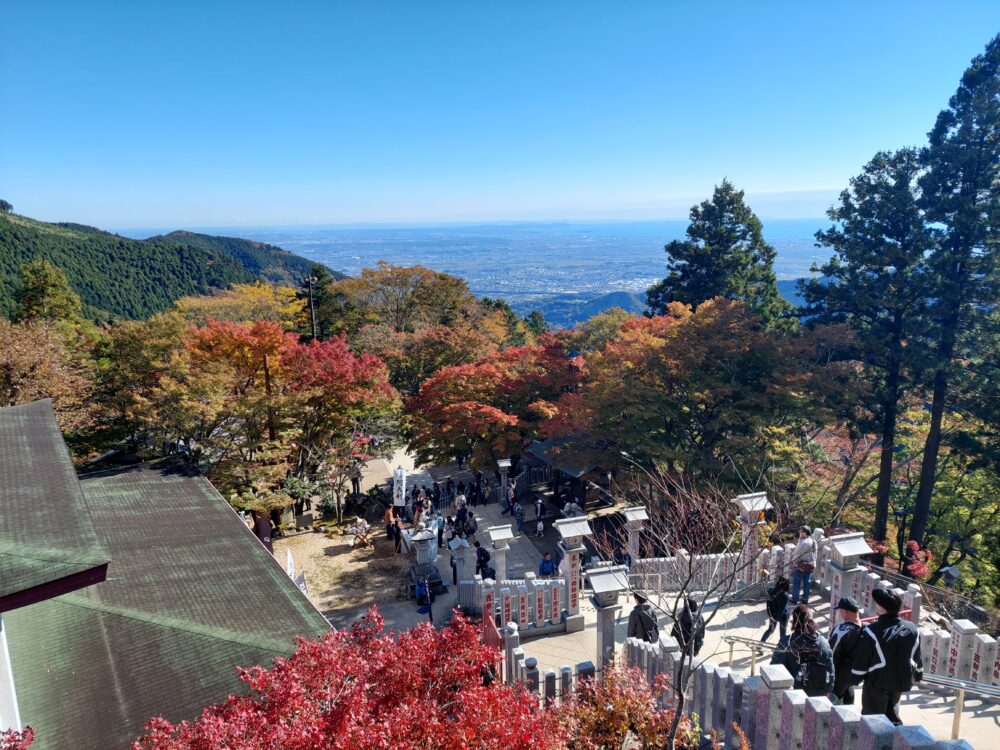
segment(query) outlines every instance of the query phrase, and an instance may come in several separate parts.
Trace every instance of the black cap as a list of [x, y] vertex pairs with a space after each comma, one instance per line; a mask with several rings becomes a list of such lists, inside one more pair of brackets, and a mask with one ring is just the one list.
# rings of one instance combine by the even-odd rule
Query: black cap
[[646, 603], [648, 600], [645, 596], [638, 592], [633, 592], [634, 597], [636, 601], [640, 604]]
[[854, 598], [848, 596], [840, 599], [834, 609], [841, 609], [853, 612], [857, 612], [861, 609]]
[[902, 603], [901, 598], [889, 590], [884, 588], [875, 588], [872, 592], [872, 599], [879, 605], [889, 613], [894, 615], [899, 613]]

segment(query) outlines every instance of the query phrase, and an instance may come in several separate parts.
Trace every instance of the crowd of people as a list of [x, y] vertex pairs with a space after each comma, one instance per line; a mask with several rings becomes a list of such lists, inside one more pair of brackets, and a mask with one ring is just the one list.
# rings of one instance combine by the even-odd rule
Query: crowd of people
[[[833, 609], [834, 627], [829, 640], [820, 633], [808, 602], [815, 563], [816, 545], [809, 528], [804, 526], [791, 562], [792, 578], [779, 575], [768, 589], [765, 609], [768, 623], [760, 641], [765, 644], [777, 628], [779, 637], [771, 663], [783, 665], [793, 677], [795, 687], [810, 696], [826, 696], [836, 705], [854, 705], [856, 687], [861, 685], [861, 713], [868, 715], [884, 715], [895, 724], [902, 724], [897, 709], [901, 697], [922, 679], [922, 659], [917, 628], [914, 624], [900, 617], [902, 598], [888, 589], [877, 588], [871, 593], [877, 615], [872, 622], [861, 622], [859, 604], [851, 596], [841, 598]], [[705, 626], [696, 599], [688, 597], [679, 612], [667, 613], [673, 623], [671, 634], [692, 658], [702, 649]], [[645, 597], [635, 593], [636, 604], [629, 616], [628, 636], [654, 642], [660, 640], [656, 611]]]

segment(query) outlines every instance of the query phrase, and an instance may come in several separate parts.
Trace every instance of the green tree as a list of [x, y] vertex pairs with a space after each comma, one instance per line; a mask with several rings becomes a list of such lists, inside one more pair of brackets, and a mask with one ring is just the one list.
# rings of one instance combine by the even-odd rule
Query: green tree
[[931, 334], [934, 340], [931, 418], [923, 454], [910, 538], [922, 543], [927, 527], [942, 435], [942, 423], [958, 358], [963, 354], [959, 342], [982, 318], [986, 305], [996, 302], [996, 257], [1000, 231], [1000, 117], [1000, 35], [989, 43], [984, 54], [975, 58], [945, 110], [940, 113], [922, 155], [927, 171], [921, 180], [922, 202], [928, 221], [940, 228], [941, 240], [928, 260], [935, 282], [931, 297]]
[[907, 373], [920, 361], [919, 337], [926, 323], [927, 267], [924, 258], [935, 242], [918, 204], [919, 189], [917, 183], [921, 170], [918, 153], [911, 148], [892, 153], [882, 152], [876, 155], [840, 195], [840, 202], [827, 213], [836, 225], [815, 235], [820, 245], [834, 249], [835, 255], [825, 265], [811, 269], [822, 274], [799, 285], [808, 304], [802, 311], [812, 322], [847, 323], [857, 335], [855, 357], [867, 364], [865, 373], [874, 377], [874, 403], [860, 413], [874, 415], [877, 425], [859, 424], [862, 432], [877, 430], [882, 437], [873, 536], [877, 540], [886, 540], [898, 406], [902, 395], [913, 384]]
[[316, 331], [316, 338], [321, 341], [330, 337], [334, 330], [334, 322], [330, 316], [333, 294], [330, 287], [336, 280], [325, 266], [317, 263], [313, 265], [308, 276], [301, 283], [298, 289], [298, 297], [304, 304], [304, 312], [300, 319], [299, 331], [302, 335], [313, 337], [313, 318], [315, 315]]
[[5, 213], [11, 213], [13, 210], [13, 205], [6, 200], [0, 199], [0, 212]]
[[541, 312], [533, 309], [525, 319], [525, 323], [527, 327], [536, 338], [538, 336], [550, 328]]
[[712, 198], [692, 207], [686, 241], [671, 241], [664, 249], [668, 255], [667, 276], [647, 291], [647, 303], [654, 314], [664, 314], [671, 302], [678, 302], [696, 307], [703, 302], [718, 296], [746, 302], [754, 313], [769, 327], [789, 327], [791, 307], [779, 294], [773, 267], [775, 251], [763, 238], [761, 222], [744, 201], [744, 192], [737, 190], [727, 179], [715, 188]]
[[73, 291], [63, 270], [43, 259], [36, 259], [21, 265], [21, 286], [16, 295], [18, 306], [18, 318], [23, 321], [33, 321], [37, 320], [52, 321], [62, 320], [71, 321], [79, 319], [81, 304], [79, 296]]

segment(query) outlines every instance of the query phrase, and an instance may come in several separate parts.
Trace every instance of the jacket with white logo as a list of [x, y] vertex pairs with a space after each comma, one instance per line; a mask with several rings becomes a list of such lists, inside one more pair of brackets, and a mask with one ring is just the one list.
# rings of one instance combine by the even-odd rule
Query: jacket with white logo
[[913, 682], [911, 662], [919, 666], [922, 662], [917, 627], [910, 622], [900, 619], [897, 615], [883, 614], [873, 623], [864, 628], [854, 653], [852, 672], [852, 683], [857, 684], [864, 680], [866, 687], [889, 692], [905, 692], [912, 688]]

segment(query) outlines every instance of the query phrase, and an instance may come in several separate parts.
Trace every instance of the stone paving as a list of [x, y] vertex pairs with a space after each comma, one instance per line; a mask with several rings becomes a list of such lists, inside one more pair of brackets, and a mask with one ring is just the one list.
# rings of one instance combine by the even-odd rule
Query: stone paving
[[[539, 538], [534, 535], [536, 526], [533, 507], [526, 507], [524, 533], [518, 533], [511, 514], [501, 515], [502, 505], [497, 503], [469, 507], [477, 519], [479, 530], [475, 537], [485, 546], [490, 546], [487, 528], [497, 525], [510, 525], [515, 534], [509, 545], [507, 556], [508, 575], [513, 578], [522, 578], [527, 571], [536, 572], [545, 551], [556, 553], [559, 535], [550, 525], [556, 518], [549, 508], [544, 536]], [[405, 630], [429, 619], [427, 614], [419, 612], [414, 600], [400, 602], [390, 602], [378, 607], [387, 627], [396, 631]], [[447, 622], [457, 602], [457, 589], [452, 585], [453, 577], [447, 550], [438, 554], [437, 565], [443, 579], [448, 586], [448, 591], [436, 598], [433, 607], [434, 622], [441, 625]], [[367, 607], [326, 612], [327, 619], [337, 628], [360, 620], [367, 611]], [[474, 482], [472, 474], [453, 467], [436, 467], [426, 470], [435, 480], [445, 482], [450, 475], [456, 482], [463, 481], [467, 484]]]

